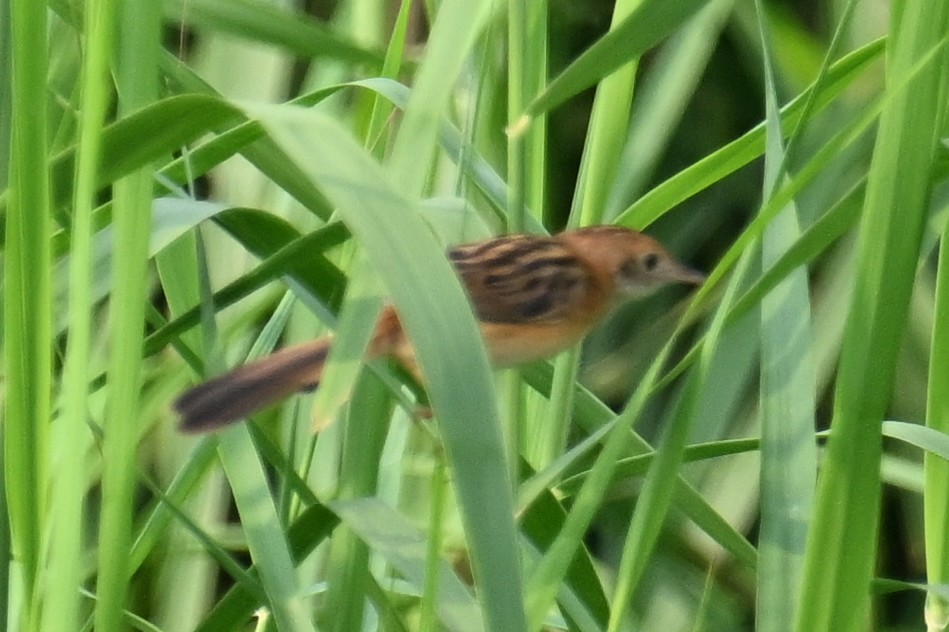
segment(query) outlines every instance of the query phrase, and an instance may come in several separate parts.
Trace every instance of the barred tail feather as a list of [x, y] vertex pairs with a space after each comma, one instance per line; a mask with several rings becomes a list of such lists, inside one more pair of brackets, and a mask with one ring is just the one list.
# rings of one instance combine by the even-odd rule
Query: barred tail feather
[[174, 407], [181, 415], [180, 430], [189, 433], [206, 432], [237, 421], [259, 410], [267, 407], [296, 392], [315, 388], [320, 380], [329, 349], [329, 339], [325, 338], [287, 348], [254, 362], [238, 367], [230, 372], [202, 383], [187, 391], [174, 402]]

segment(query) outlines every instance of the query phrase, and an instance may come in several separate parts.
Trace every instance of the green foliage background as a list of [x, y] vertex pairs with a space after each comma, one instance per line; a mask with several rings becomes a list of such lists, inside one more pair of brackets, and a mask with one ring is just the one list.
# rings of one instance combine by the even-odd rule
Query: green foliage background
[[[703, 630], [822, 631], [944, 629], [949, 622], [947, 534], [949, 486], [949, 275], [940, 245], [947, 228], [946, 110], [949, 4], [942, 2], [845, 2], [468, 0], [299, 2], [252, 0], [0, 0], [0, 212], [3, 218], [3, 478], [0, 523], [0, 625], [12, 630]], [[463, 293], [442, 253], [447, 245], [510, 231], [543, 232], [603, 222], [647, 230], [710, 277], [696, 293], [678, 287], [621, 309], [577, 350], [493, 378]], [[209, 437], [182, 436], [169, 403], [188, 385], [279, 346], [329, 332], [337, 338], [322, 388]], [[359, 361], [383, 300], [397, 304], [428, 380], [425, 394], [395, 366]], [[417, 420], [422, 405], [432, 407], [434, 421]]]

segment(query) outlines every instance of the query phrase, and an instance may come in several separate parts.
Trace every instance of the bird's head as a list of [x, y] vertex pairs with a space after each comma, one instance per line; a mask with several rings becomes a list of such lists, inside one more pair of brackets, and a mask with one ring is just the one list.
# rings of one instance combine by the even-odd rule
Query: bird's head
[[612, 278], [617, 293], [629, 297], [642, 297], [668, 284], [679, 283], [698, 285], [705, 281], [705, 275], [679, 262], [655, 239], [633, 230], [614, 226], [598, 226], [566, 233], [578, 252], [596, 264], [595, 268], [603, 271]]

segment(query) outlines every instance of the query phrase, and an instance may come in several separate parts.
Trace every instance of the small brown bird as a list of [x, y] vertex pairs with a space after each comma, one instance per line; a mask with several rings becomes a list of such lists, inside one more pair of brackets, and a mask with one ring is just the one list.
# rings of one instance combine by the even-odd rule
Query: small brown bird
[[[568, 231], [552, 237], [525, 235], [505, 236], [453, 248], [447, 253], [467, 292], [493, 366], [505, 367], [550, 357], [579, 341], [621, 297], [642, 297], [659, 287], [675, 282], [700, 284], [706, 277], [676, 261], [656, 240], [635, 231], [618, 227], [601, 226]], [[320, 380], [332, 338], [326, 337], [287, 348], [191, 388], [173, 404], [182, 417], [180, 428], [186, 432], [203, 432], [237, 421], [296, 392], [315, 388]], [[393, 356], [420, 378], [413, 351], [392, 305], [384, 309], [367, 350], [367, 357]]]

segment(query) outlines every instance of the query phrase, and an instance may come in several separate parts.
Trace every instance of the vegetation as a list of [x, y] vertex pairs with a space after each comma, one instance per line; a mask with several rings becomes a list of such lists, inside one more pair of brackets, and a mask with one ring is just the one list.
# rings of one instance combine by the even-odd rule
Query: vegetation
[[[0, 212], [3, 218], [3, 398], [0, 623], [10, 630], [543, 630], [941, 631], [949, 621], [949, 388], [949, 273], [941, 242], [947, 229], [946, 146], [949, 4], [895, 0], [888, 12], [868, 1], [795, 3], [674, 0], [596, 2], [452, 0], [274, 3], [257, 0], [0, 1]], [[462, 291], [443, 254], [444, 246], [509, 231], [540, 232], [603, 222], [647, 230], [710, 277], [697, 292], [676, 288], [623, 308], [579, 350], [493, 378]], [[320, 390], [211, 436], [182, 436], [169, 403], [188, 385], [278, 346], [333, 331], [338, 338]], [[428, 382], [424, 391], [396, 365], [358, 361], [383, 300], [393, 300], [413, 337]]]

